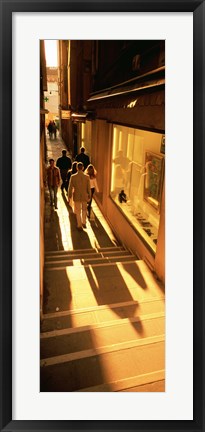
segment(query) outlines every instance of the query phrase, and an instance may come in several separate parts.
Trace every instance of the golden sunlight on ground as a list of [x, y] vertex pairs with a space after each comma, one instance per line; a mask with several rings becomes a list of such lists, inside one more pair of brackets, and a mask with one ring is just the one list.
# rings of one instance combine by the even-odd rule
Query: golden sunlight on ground
[[[44, 300], [43, 317], [41, 324], [41, 391], [82, 391], [91, 392], [147, 391], [155, 392], [164, 391], [165, 373], [165, 328], [164, 287], [155, 277], [145, 262], [141, 260], [116, 239], [94, 200], [93, 203], [93, 217], [86, 222], [87, 228], [80, 232], [76, 228], [76, 217], [67, 201], [67, 196], [58, 189], [58, 207], [57, 212], [50, 208], [48, 190], [46, 202], [45, 226]], [[59, 139], [52, 147], [48, 140], [48, 156], [57, 159], [62, 149], [62, 144]]]
[[[64, 250], [70, 250], [74, 249], [74, 245], [73, 245], [71, 233], [72, 229], [71, 222], [71, 217], [70, 212], [73, 217], [72, 222], [75, 223], [75, 216], [72, 212], [72, 208], [68, 205], [67, 200], [67, 194], [62, 195], [59, 188], [58, 197], [58, 207], [57, 214], [59, 213], [60, 217], [59, 218], [59, 224], [60, 228], [62, 245]], [[87, 218], [86, 226], [87, 224], [87, 228], [86, 232], [89, 238], [90, 243], [90, 247], [99, 249], [100, 245], [96, 236], [95, 231], [99, 229], [99, 225], [103, 229], [104, 229], [107, 235], [113, 243], [115, 239], [111, 230], [109, 226], [103, 217], [101, 212], [93, 200], [93, 208], [96, 218], [90, 221]]]

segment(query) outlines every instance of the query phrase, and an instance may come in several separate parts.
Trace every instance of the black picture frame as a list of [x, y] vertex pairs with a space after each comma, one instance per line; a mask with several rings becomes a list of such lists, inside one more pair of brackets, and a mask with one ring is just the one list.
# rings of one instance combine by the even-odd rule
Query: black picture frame
[[[1, 117], [0, 162], [1, 166], [0, 197], [1, 210], [0, 217], [0, 255], [1, 295], [0, 299], [1, 311], [0, 329], [1, 345], [1, 377], [0, 408], [1, 414], [0, 423], [1, 431], [72, 431], [91, 430], [108, 431], [113, 430], [162, 431], [205, 431], [204, 376], [204, 313], [204, 250], [205, 246], [204, 227], [204, 174], [205, 170], [204, 157], [204, 116], [205, 36], [204, 26], [205, 22], [205, 5], [203, 0], [166, 0], [156, 1], [152, 0], [104, 1], [71, 1], [67, 0], [58, 2], [50, 0], [20, 1], [0, 0], [1, 27]], [[193, 307], [194, 311], [194, 384], [193, 388], [194, 408], [194, 420], [168, 421], [159, 420], [153, 421], [108, 421], [93, 420], [85, 421], [16, 421], [12, 420], [12, 278], [12, 154], [12, 12], [77, 12], [193, 12], [194, 28], [193, 38], [194, 52], [194, 131], [193, 142], [194, 158], [193, 162], [194, 174], [194, 299]]]

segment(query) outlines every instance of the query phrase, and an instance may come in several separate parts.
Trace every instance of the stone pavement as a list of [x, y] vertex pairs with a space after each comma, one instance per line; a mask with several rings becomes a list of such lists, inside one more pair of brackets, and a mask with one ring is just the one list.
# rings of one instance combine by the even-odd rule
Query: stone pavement
[[[145, 263], [139, 260], [114, 235], [94, 200], [93, 203], [93, 219], [87, 222], [87, 228], [80, 232], [76, 229], [76, 220], [71, 207], [67, 204], [67, 196], [58, 191], [58, 210], [50, 209], [48, 193], [46, 191], [45, 220], [45, 254], [43, 318], [41, 324], [41, 391], [164, 391], [164, 288], [155, 278]], [[53, 157], [56, 161], [64, 147], [63, 141], [59, 139], [47, 142], [48, 158]]]
[[[54, 250], [64, 250], [81, 249], [100, 246], [103, 247], [115, 245], [117, 241], [93, 199], [93, 208], [95, 215], [95, 223], [87, 221], [87, 229], [80, 233], [76, 228], [76, 219], [71, 207], [68, 205], [66, 193], [61, 194], [61, 190], [59, 187], [58, 194], [58, 210], [56, 211], [52, 208], [50, 208], [49, 201], [49, 194], [47, 190], [46, 195], [45, 218], [45, 251]], [[59, 137], [55, 140], [47, 139], [47, 155], [48, 161], [51, 157], [56, 161], [62, 154], [62, 149], [66, 148], [64, 143]], [[72, 157], [68, 150], [67, 156]]]

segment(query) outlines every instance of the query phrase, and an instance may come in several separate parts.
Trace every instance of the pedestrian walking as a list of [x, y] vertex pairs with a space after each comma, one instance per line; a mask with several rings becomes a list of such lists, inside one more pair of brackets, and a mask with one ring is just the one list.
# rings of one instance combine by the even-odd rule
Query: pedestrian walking
[[53, 129], [53, 125], [51, 119], [50, 121], [47, 128], [49, 135], [50, 140], [52, 137]]
[[78, 162], [82, 162], [84, 167], [84, 171], [90, 163], [89, 155], [85, 154], [85, 148], [83, 147], [81, 147], [80, 152], [75, 158], [76, 161]]
[[89, 176], [90, 180], [91, 194], [91, 198], [89, 202], [87, 204], [87, 214], [89, 219], [90, 219], [91, 213], [91, 209], [92, 199], [95, 192], [99, 192], [99, 190], [96, 177], [97, 172], [92, 164], [89, 164], [86, 170], [85, 169], [85, 174], [87, 174]]
[[90, 181], [88, 175], [84, 174], [83, 169], [83, 163], [78, 161], [77, 168], [77, 172], [71, 175], [69, 184], [68, 193], [68, 203], [73, 196], [74, 208], [74, 213], [76, 214], [77, 224], [77, 229], [81, 232], [86, 226], [87, 204], [91, 197]]
[[64, 188], [66, 191], [66, 183], [68, 170], [71, 169], [72, 165], [72, 163], [71, 158], [66, 156], [67, 151], [65, 150], [66, 149], [62, 150], [62, 156], [57, 159], [57, 161], [56, 166], [60, 169], [60, 173], [62, 182], [61, 187], [61, 191], [63, 192]]
[[68, 169], [66, 183], [66, 191], [68, 191], [68, 188], [71, 175], [76, 173], [77, 171], [77, 166], [78, 162], [76, 161], [75, 161], [72, 163], [72, 167], [69, 171]]
[[52, 134], [54, 135], [54, 139], [56, 139], [56, 135], [57, 129], [55, 121], [53, 121], [52, 124]]
[[46, 172], [46, 181], [48, 186], [50, 197], [50, 205], [53, 206], [54, 204], [56, 210], [57, 208], [57, 194], [58, 188], [60, 184], [60, 173], [59, 169], [55, 166], [55, 162], [54, 159], [49, 159], [49, 167], [47, 167]]

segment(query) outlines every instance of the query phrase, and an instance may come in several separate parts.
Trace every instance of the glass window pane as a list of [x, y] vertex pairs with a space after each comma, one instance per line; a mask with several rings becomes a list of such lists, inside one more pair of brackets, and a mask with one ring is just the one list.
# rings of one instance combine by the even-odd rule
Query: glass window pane
[[160, 152], [162, 140], [165, 138], [162, 134], [151, 132], [115, 125], [114, 124], [113, 129], [112, 164], [111, 183], [111, 196], [115, 202], [132, 224], [137, 231], [149, 245], [155, 253], [156, 252], [160, 213], [161, 194], [163, 181], [164, 163], [164, 156]]

